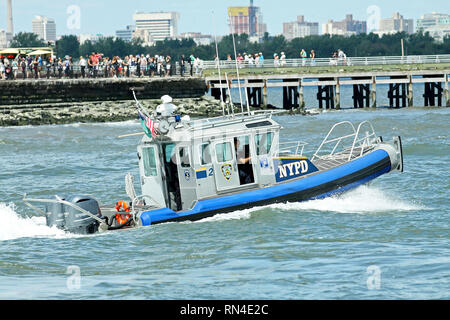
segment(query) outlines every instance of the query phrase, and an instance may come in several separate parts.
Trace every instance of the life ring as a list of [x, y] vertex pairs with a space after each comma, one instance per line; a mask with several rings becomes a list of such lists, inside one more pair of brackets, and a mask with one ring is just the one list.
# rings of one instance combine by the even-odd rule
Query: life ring
[[121, 200], [117, 202], [115, 208], [117, 212], [117, 213], [115, 216], [115, 218], [118, 224], [120, 225], [124, 225], [130, 222], [131, 215], [129, 214], [124, 214], [121, 212], [125, 212], [127, 213], [131, 211], [128, 205], [125, 201]]
[[116, 214], [115, 218], [118, 224], [120, 225], [124, 225], [130, 222], [131, 215], [129, 214]]
[[[117, 202], [115, 208], [117, 212], [130, 212], [130, 210], [129, 206], [125, 201], [121, 200]], [[122, 209], [124, 210], [121, 210]]]

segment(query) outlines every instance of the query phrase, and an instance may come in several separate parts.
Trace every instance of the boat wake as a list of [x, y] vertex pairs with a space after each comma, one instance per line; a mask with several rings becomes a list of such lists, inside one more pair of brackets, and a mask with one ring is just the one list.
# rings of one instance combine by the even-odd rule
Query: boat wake
[[197, 221], [198, 223], [231, 220], [251, 219], [252, 213], [267, 209], [271, 209], [275, 211], [315, 211], [359, 214], [376, 213], [405, 212], [419, 210], [426, 210], [423, 206], [396, 198], [377, 188], [363, 185], [354, 190], [347, 192], [343, 194], [322, 199], [313, 200], [302, 202], [273, 204], [261, 207], [255, 207], [250, 209], [240, 210], [225, 214], [220, 214]]
[[37, 217], [25, 218], [16, 212], [14, 204], [10, 204], [0, 203], [0, 218], [2, 222], [0, 225], [0, 241], [12, 240], [20, 238], [32, 238], [36, 237], [57, 238], [65, 238], [74, 236], [54, 227], [51, 228], [46, 225], [45, 217]]
[[387, 194], [383, 191], [374, 187], [363, 185], [354, 190], [345, 193], [340, 195], [314, 200], [296, 203], [276, 204], [268, 206], [274, 209], [285, 210], [305, 210], [322, 211], [344, 213], [376, 213], [406, 211], [424, 210], [424, 206], [398, 199], [391, 195]]

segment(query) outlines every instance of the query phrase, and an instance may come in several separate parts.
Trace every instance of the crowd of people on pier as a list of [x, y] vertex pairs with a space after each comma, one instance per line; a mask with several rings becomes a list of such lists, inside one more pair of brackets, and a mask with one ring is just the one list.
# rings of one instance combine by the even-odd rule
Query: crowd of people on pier
[[[81, 56], [77, 59], [67, 56], [59, 58], [49, 55], [39, 55], [35, 56], [19, 55], [13, 58], [4, 57], [0, 59], [0, 80], [15, 79], [70, 78], [95, 78], [102, 77], [107, 78], [136, 77], [168, 77], [176, 75], [183, 76], [196, 76], [201, 75], [204, 68], [204, 61], [192, 54], [188, 56], [182, 55], [178, 59], [174, 59], [169, 55], [156, 55], [152, 56], [141, 54], [134, 55], [106, 57], [101, 53], [93, 52], [89, 55]], [[237, 53], [235, 61], [230, 53], [225, 61], [221, 61], [214, 55], [214, 60], [216, 69], [220, 64], [226, 63], [230, 65], [237, 63], [240, 68], [268, 66], [262, 53], [249, 53]], [[316, 66], [316, 54], [313, 49], [308, 53], [305, 49], [301, 49], [298, 57], [301, 61], [301, 66]], [[344, 52], [338, 48], [331, 56], [329, 60], [330, 65], [346, 64], [347, 58]], [[273, 66], [277, 68], [288, 66], [286, 52], [273, 53]]]
[[66, 56], [62, 58], [47, 56], [16, 56], [14, 59], [6, 57], [0, 59], [0, 80], [16, 79], [69, 78], [88, 78], [109, 77], [113, 78], [128, 77], [153, 77], [157, 76], [162, 77], [169, 77], [177, 74], [181, 76], [189, 75], [191, 76], [200, 75], [203, 68], [203, 62], [200, 58], [193, 55], [188, 56], [182, 55], [178, 61], [174, 61], [169, 55], [128, 55], [122, 58], [118, 56], [106, 57], [102, 53], [93, 52], [91, 55], [81, 56], [76, 60], [70, 56]]
[[[245, 51], [243, 54], [239, 53], [236, 56], [236, 62], [240, 68], [247, 67], [259, 67], [268, 66], [264, 64], [264, 57], [261, 52], [252, 54], [247, 54]], [[309, 58], [309, 63], [311, 66], [315, 66], [316, 53], [312, 49], [309, 54], [304, 50], [306, 49], [301, 49], [299, 56], [301, 60], [301, 65], [306, 67], [307, 63], [307, 58]], [[287, 61], [287, 56], [284, 51], [279, 54], [274, 52], [273, 56], [273, 66], [277, 68], [280, 67], [284, 67], [288, 66]], [[233, 63], [234, 61], [231, 55], [227, 55], [227, 63]], [[218, 60], [215, 55], [216, 67], [218, 66]]]

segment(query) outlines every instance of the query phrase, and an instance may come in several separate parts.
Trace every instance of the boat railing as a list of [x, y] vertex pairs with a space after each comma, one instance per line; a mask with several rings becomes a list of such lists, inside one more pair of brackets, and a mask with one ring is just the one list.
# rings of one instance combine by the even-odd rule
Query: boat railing
[[295, 141], [293, 142], [282, 142], [278, 144], [278, 156], [284, 155], [295, 156], [303, 156], [304, 149], [305, 147], [308, 143], [301, 141]]
[[250, 112], [250, 115], [246, 112], [242, 113], [237, 113], [230, 115], [226, 115], [209, 118], [189, 121], [191, 122], [187, 124], [191, 130], [196, 130], [209, 128], [214, 127], [219, 127], [239, 123], [258, 120], [263, 119], [270, 119], [274, 115], [286, 112], [283, 110], [256, 110]]
[[[357, 128], [349, 121], [344, 121], [335, 124], [330, 130], [313, 156], [311, 160], [322, 159], [328, 159], [333, 157], [337, 157], [338, 154], [348, 161], [363, 154], [364, 150], [372, 146], [377, 139], [374, 128], [369, 121], [364, 121], [359, 124]], [[336, 137], [336, 132], [340, 130], [346, 130], [347, 132]], [[350, 146], [344, 145], [345, 141], [350, 141], [352, 142]], [[361, 136], [363, 129], [366, 129], [363, 136]]]
[[[362, 121], [358, 126], [354, 139], [350, 152], [348, 159], [350, 161], [356, 148], [359, 148], [359, 156], [362, 156], [365, 150], [373, 145], [377, 141], [377, 137], [374, 129], [372, 124], [368, 121]], [[364, 131], [364, 135], [362, 137], [361, 134], [365, 126], [367, 131]]]

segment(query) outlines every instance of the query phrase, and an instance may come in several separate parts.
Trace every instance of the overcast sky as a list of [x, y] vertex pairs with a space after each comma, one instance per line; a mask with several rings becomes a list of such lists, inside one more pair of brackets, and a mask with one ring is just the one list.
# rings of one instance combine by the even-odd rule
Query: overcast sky
[[[32, 19], [37, 15], [43, 15], [55, 19], [57, 30], [57, 35], [89, 33], [93, 34], [114, 35], [116, 30], [124, 29], [126, 25], [133, 24], [132, 14], [137, 11], [151, 12], [162, 11], [176, 11], [180, 13], [179, 32], [200, 32], [207, 34], [228, 35], [227, 16], [227, 6], [245, 6], [249, 5], [249, 0], [208, 1], [204, 0], [168, 0], [164, 1], [142, 0], [121, 1], [115, 0], [13, 0], [14, 32], [32, 32]], [[438, 12], [450, 14], [450, 0], [381, 0], [377, 1], [353, 0], [254, 0], [254, 4], [262, 9], [264, 22], [267, 24], [269, 33], [275, 35], [282, 32], [282, 23], [296, 20], [297, 15], [304, 15], [306, 21], [325, 23], [330, 19], [335, 20], [342, 20], [347, 13], [352, 13], [355, 20], [367, 20], [369, 27], [378, 15], [384, 18], [391, 17], [394, 12], [399, 12], [406, 18], [418, 19], [424, 13]], [[0, 0], [0, 29], [6, 29], [6, 0]], [[79, 20], [77, 13], [78, 9], [80, 13]]]

